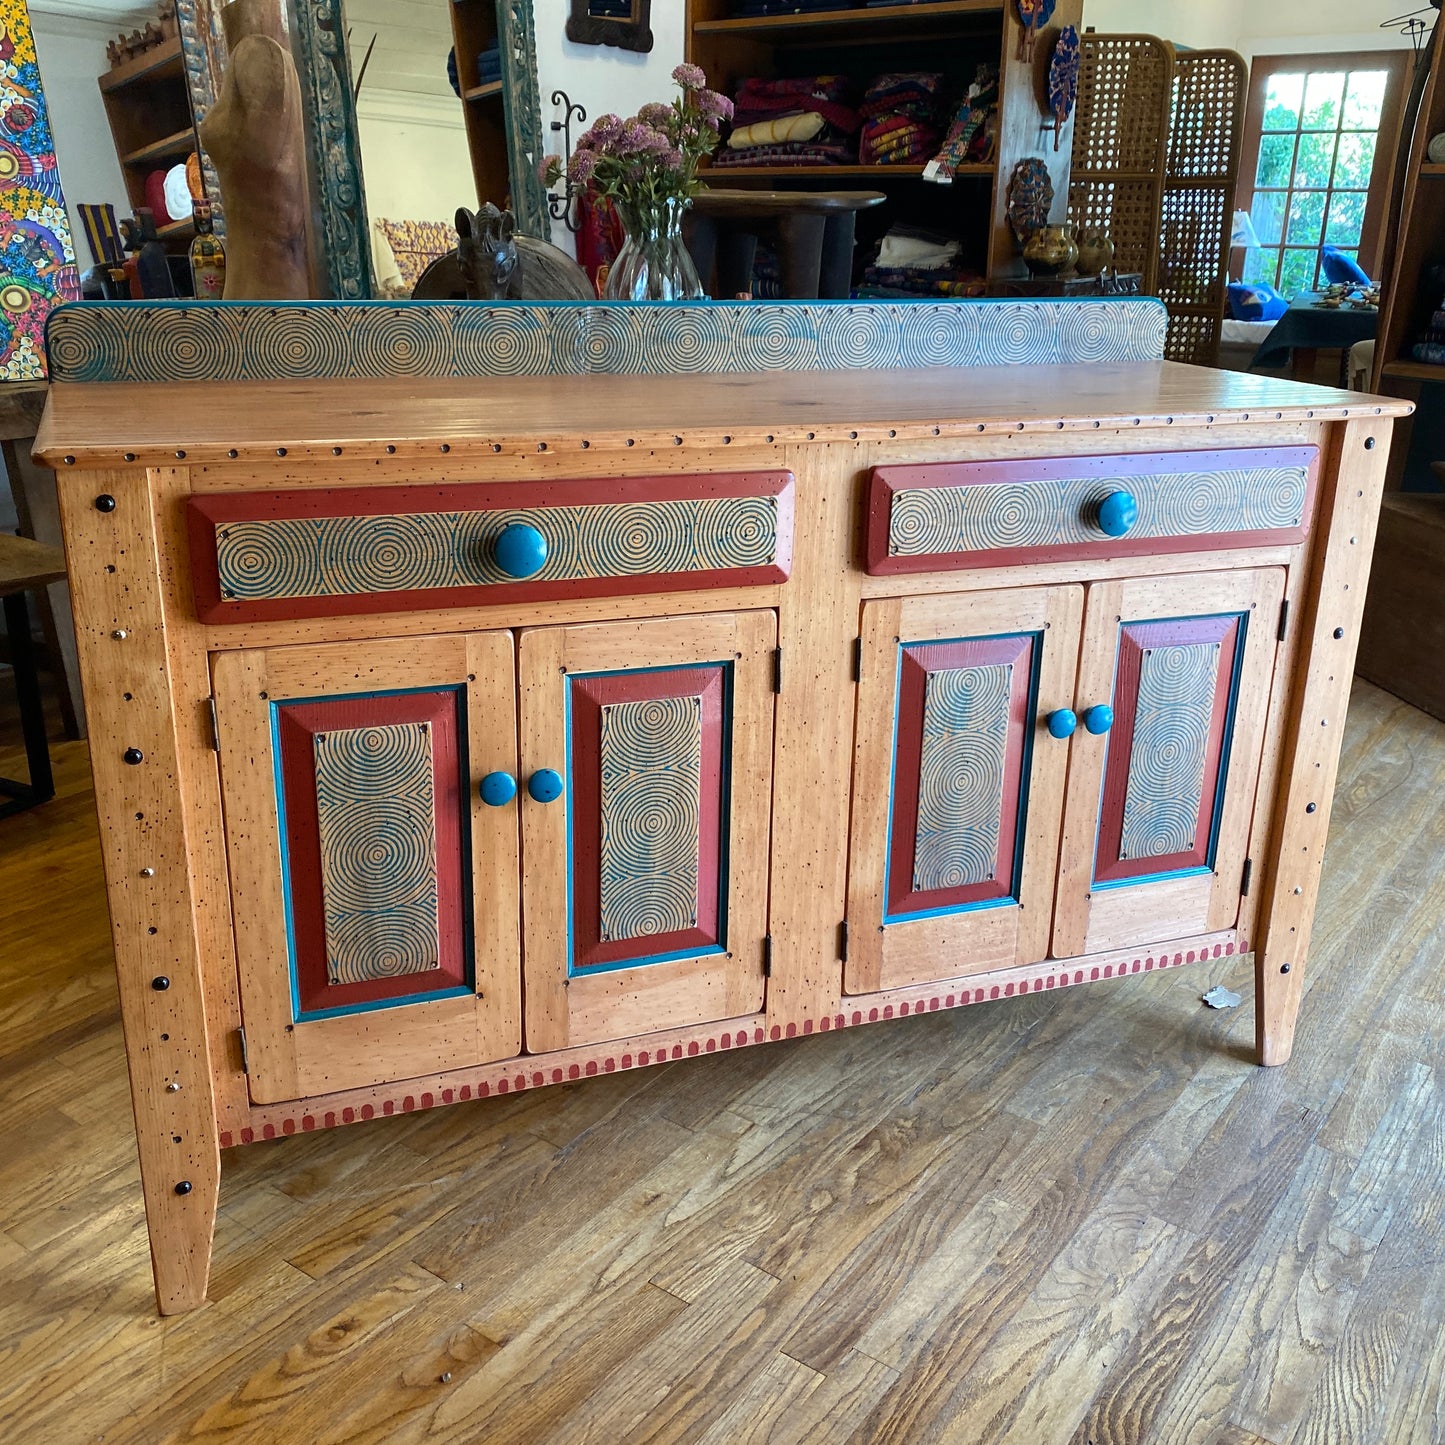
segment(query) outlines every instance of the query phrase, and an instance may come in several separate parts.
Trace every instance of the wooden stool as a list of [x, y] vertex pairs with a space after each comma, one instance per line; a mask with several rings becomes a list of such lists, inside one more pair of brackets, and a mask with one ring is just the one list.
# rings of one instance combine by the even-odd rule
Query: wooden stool
[[25, 595], [26, 590], [42, 587], [65, 576], [64, 557], [59, 550], [25, 538], [0, 533], [0, 589], [30, 777], [28, 785], [0, 777], [0, 792], [11, 800], [0, 805], [1, 818], [46, 801], [55, 794], [48, 750], [43, 705]]
[[881, 204], [887, 197], [877, 191], [769, 191], [706, 189], [695, 198], [688, 217], [687, 244], [705, 286], [716, 265], [715, 296], [724, 300], [750, 291], [756, 245], [760, 236], [770, 239], [777, 250], [786, 299], [846, 299], [850, 293], [856, 212]]
[[[0, 383], [0, 450], [22, 536], [59, 548], [61, 535], [55, 474], [51, 469], [31, 460], [31, 451], [49, 388], [48, 381]], [[64, 684], [57, 689], [66, 738], [85, 736], [79, 669], [68, 586], [64, 578], [36, 593], [35, 602], [48, 656], [57, 659], [57, 676]]]

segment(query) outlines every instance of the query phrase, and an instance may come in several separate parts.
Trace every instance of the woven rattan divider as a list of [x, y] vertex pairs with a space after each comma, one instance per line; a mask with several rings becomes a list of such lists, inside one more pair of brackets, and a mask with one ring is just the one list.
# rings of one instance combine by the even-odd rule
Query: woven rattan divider
[[1158, 296], [1165, 302], [1170, 318], [1165, 352], [1169, 359], [1203, 365], [1216, 364], [1226, 302], [1231, 230], [1247, 100], [1248, 69], [1242, 57], [1229, 50], [1200, 50], [1177, 56], [1159, 243]]
[[1170, 111], [1176, 58], [1170, 43], [1149, 35], [1107, 35], [1087, 33], [1081, 39], [1081, 67], [1077, 99], [1068, 215], [1077, 232], [1097, 229], [1108, 233], [1114, 243], [1114, 265], [1119, 271], [1140, 273], [1142, 294], [1157, 294], [1158, 252]]

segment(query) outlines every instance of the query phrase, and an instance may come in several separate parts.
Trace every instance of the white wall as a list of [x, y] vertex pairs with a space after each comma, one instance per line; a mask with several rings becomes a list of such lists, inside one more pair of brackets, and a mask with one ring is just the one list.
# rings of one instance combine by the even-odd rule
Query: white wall
[[98, 77], [109, 68], [105, 52], [106, 43], [124, 30], [134, 29], [121, 14], [111, 23], [51, 14], [31, 8], [30, 17], [57, 156], [58, 169], [70, 219], [78, 266], [83, 273], [92, 263], [76, 207], [80, 203], [114, 205], [118, 216], [129, 216], [130, 206], [98, 86]]
[[[650, 23], [655, 41], [651, 53], [639, 54], [609, 46], [578, 45], [564, 38], [571, 0], [533, 0], [538, 74], [544, 129], [544, 153], [562, 153], [562, 137], [547, 130], [553, 120], [561, 120], [562, 107], [550, 104], [553, 90], [561, 90], [586, 109], [588, 120], [579, 127], [574, 124], [573, 139], [597, 117], [609, 111], [626, 117], [648, 101], [670, 101], [675, 92], [669, 73], [684, 57], [684, 0], [653, 0]], [[554, 223], [553, 241], [571, 252], [571, 238], [560, 223]]]
[[[1238, 50], [1247, 60], [1258, 54], [1312, 53], [1409, 47], [1409, 40], [1398, 32], [1379, 29], [1377, 22], [1396, 10], [1363, 6], [1359, 0], [1200, 0], [1188, 4], [1175, 0], [1163, 5], [1157, 0], [1085, 0], [1085, 23], [1101, 32], [1154, 34], [1191, 48], [1228, 48]], [[1412, 7], [1400, 5], [1400, 14]]]
[[358, 126], [368, 217], [396, 220], [451, 221], [459, 205], [474, 203], [475, 192], [461, 103], [452, 96], [434, 99], [413, 93], [373, 91], [364, 86], [358, 105]]

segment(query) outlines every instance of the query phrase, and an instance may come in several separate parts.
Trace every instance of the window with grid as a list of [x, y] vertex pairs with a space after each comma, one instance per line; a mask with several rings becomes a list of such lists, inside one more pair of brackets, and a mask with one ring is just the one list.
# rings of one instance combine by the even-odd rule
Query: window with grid
[[1258, 58], [1253, 67], [1240, 202], [1249, 211], [1261, 245], [1247, 251], [1243, 280], [1271, 283], [1287, 296], [1319, 290], [1326, 284], [1320, 269], [1320, 247], [1329, 243], [1353, 258], [1372, 276], [1379, 260], [1380, 219], [1408, 76], [1403, 53], [1379, 52], [1356, 55]]

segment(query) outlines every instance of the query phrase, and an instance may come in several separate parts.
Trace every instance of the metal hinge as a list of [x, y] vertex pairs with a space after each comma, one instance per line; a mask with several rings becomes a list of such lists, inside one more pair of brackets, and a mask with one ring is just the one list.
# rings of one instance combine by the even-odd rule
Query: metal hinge
[[208, 700], [211, 731], [211, 742], [212, 750], [218, 754], [220, 753], [219, 722], [216, 700], [212, 695]]
[[249, 1074], [249, 1062], [246, 1037], [244, 1027], [238, 1027], [237, 1033], [240, 1049], [243, 1072]]
[[767, 934], [764, 939], [763, 974], [764, 978], [772, 978], [772, 941], [771, 934]]
[[1282, 600], [1277, 633], [1277, 640], [1283, 642], [1286, 636], [1290, 604], [1289, 599]]
[[783, 649], [779, 645], [773, 652], [774, 669], [773, 680], [773, 692], [780, 695], [782, 688]]
[[839, 926], [839, 958], [844, 963], [848, 962], [849, 930], [848, 920], [844, 919]]
[[861, 681], [861, 677], [863, 657], [863, 640], [860, 636], [855, 638], [854, 647], [852, 676], [854, 681]]
[[1244, 863], [1242, 874], [1240, 890], [1240, 897], [1248, 896], [1251, 884], [1253, 863], [1252, 858], [1247, 858]]

